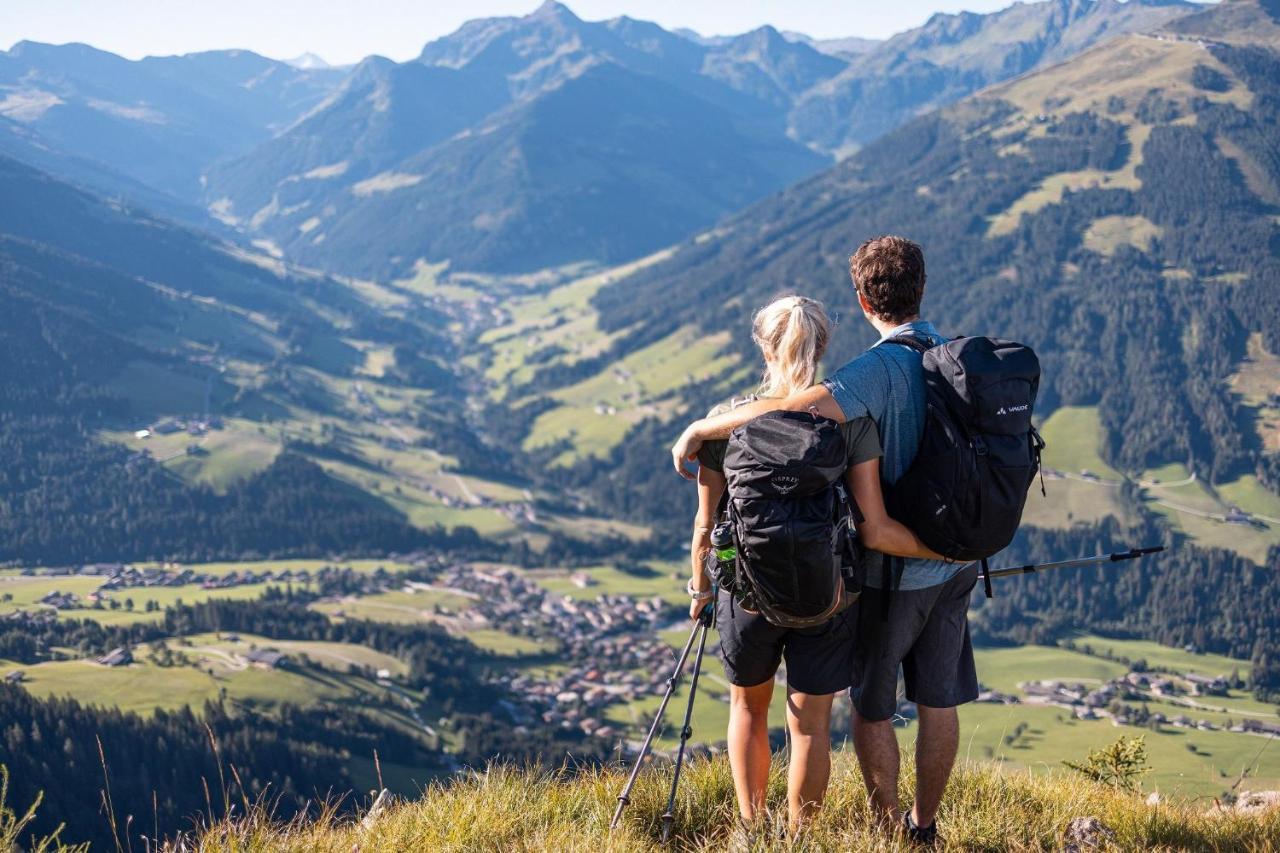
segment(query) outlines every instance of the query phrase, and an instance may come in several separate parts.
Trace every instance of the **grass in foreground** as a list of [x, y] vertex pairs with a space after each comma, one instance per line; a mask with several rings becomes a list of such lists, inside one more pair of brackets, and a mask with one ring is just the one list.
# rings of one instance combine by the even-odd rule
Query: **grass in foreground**
[[[364, 828], [359, 821], [324, 814], [317, 820], [273, 822], [260, 813], [212, 826], [177, 850], [308, 851], [397, 850], [554, 850], [558, 851], [659, 850], [670, 768], [643, 773], [621, 826], [611, 833], [607, 826], [625, 776], [622, 770], [588, 772], [568, 780], [551, 774], [496, 768], [450, 784], [431, 786], [416, 800], [394, 804]], [[938, 821], [950, 849], [1023, 850], [1061, 849], [1064, 829], [1074, 817], [1095, 816], [1114, 831], [1119, 849], [1268, 850], [1280, 846], [1280, 809], [1258, 816], [1207, 813], [1209, 803], [1148, 806], [1141, 795], [1126, 794], [1066, 773], [1033, 776], [969, 762], [958, 768]], [[710, 851], [727, 849], [906, 850], [900, 840], [880, 833], [873, 825], [860, 775], [851, 756], [838, 757], [825, 811], [800, 839], [789, 839], [784, 831], [785, 781], [782, 766], [775, 766], [768, 798], [776, 819], [751, 834], [739, 829], [727, 761], [723, 757], [692, 762], [681, 778], [672, 849]], [[913, 780], [904, 777], [904, 797]]]

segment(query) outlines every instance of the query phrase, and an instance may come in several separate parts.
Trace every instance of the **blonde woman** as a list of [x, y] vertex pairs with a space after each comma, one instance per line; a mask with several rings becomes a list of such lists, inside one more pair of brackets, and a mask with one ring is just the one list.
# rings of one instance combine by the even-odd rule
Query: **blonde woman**
[[[782, 661], [787, 662], [787, 726], [789, 734], [788, 816], [795, 829], [821, 806], [830, 772], [830, 719], [834, 695], [850, 686], [856, 607], [844, 611], [822, 626], [804, 629], [782, 629], [732, 603], [730, 595], [722, 590], [716, 602], [721, 661], [730, 687], [730, 714], [727, 741], [740, 816], [749, 823], [762, 813], [771, 758], [768, 731], [768, 714], [774, 690], [774, 677]], [[830, 336], [830, 323], [821, 303], [793, 294], [776, 300], [754, 315], [753, 338], [763, 354], [765, 369], [758, 397], [783, 398], [813, 385]], [[875, 550], [902, 556], [929, 555], [911, 531], [887, 517], [879, 484], [880, 445], [874, 421], [861, 417], [844, 424], [850, 490], [866, 520], [858, 529], [860, 539]], [[690, 618], [695, 618], [712, 598], [712, 581], [703, 571], [717, 508], [726, 487], [723, 465], [727, 441], [704, 443], [698, 455], [699, 506], [693, 527]], [[727, 410], [737, 403], [716, 406], [711, 416]]]

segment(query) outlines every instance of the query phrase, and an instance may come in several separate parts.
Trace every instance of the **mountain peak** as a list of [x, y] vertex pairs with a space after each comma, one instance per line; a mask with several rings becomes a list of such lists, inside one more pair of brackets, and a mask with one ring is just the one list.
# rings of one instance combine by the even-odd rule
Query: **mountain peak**
[[782, 36], [780, 32], [773, 26], [767, 24], [732, 38], [734, 42], [757, 44], [768, 46], [784, 46], [792, 43]]
[[328, 62], [313, 52], [304, 52], [303, 54], [283, 61], [288, 65], [301, 70], [312, 70], [327, 69], [332, 67]]
[[528, 20], [553, 20], [565, 22], [578, 23], [581, 19], [570, 9], [565, 5], [555, 0], [545, 0], [535, 11], [526, 16]]

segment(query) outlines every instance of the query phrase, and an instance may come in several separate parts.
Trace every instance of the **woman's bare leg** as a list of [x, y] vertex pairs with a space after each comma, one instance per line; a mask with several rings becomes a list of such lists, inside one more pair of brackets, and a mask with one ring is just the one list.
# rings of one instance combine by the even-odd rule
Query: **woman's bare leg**
[[790, 736], [790, 757], [788, 779], [789, 822], [793, 831], [812, 818], [821, 807], [829, 781], [830, 771], [830, 734], [831, 712], [834, 694], [818, 695], [805, 694], [788, 689], [787, 719]]
[[749, 687], [730, 686], [730, 715], [728, 729], [728, 752], [741, 816], [746, 821], [752, 821], [764, 807], [771, 757], [768, 732], [768, 713], [773, 693], [774, 683], [772, 678], [765, 682]]

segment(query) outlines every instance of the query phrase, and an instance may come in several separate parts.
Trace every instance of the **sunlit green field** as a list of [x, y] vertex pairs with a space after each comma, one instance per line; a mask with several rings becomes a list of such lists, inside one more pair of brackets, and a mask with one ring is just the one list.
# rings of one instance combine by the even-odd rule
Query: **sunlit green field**
[[[1266, 491], [1252, 475], [1242, 477], [1230, 483], [1211, 486], [1199, 480], [1190, 481], [1190, 472], [1182, 465], [1167, 465], [1143, 475], [1145, 503], [1153, 511], [1165, 516], [1177, 528], [1182, 530], [1206, 547], [1218, 547], [1235, 551], [1261, 565], [1265, 563], [1270, 548], [1280, 543], [1280, 499]], [[1251, 524], [1227, 523], [1221, 519], [1236, 506], [1256, 515]]]
[[1022, 525], [1032, 527], [1065, 529], [1078, 524], [1093, 524], [1111, 516], [1127, 518], [1129, 514], [1121, 503], [1118, 485], [1110, 483], [1084, 482], [1075, 479], [1045, 477], [1046, 492], [1042, 495], [1038, 481], [1030, 488], [1022, 517]]
[[[679, 574], [682, 570], [669, 563], [652, 562], [644, 564], [653, 570], [652, 576], [639, 576], [626, 573], [613, 566], [598, 566], [568, 571], [538, 571], [533, 574], [538, 584], [551, 593], [590, 602], [602, 594], [627, 595], [636, 598], [659, 596], [672, 603], [683, 604], [688, 600], [683, 590], [685, 574]], [[596, 583], [581, 588], [573, 582], [572, 576], [580, 572], [587, 574]]]
[[1143, 640], [1116, 639], [1081, 633], [1072, 639], [1078, 648], [1089, 644], [1095, 652], [1117, 657], [1125, 657], [1131, 660], [1145, 659], [1149, 667], [1212, 676], [1228, 676], [1235, 670], [1245, 673], [1249, 672], [1250, 662], [1210, 653], [1199, 654]]
[[1018, 686], [1019, 682], [1049, 678], [1056, 680], [1078, 680], [1084, 682], [1101, 682], [1124, 674], [1128, 669], [1123, 665], [1059, 648], [1043, 646], [1026, 646], [1015, 648], [976, 649], [976, 658], [980, 682], [985, 686], [1006, 693], [1019, 693]]
[[[344, 644], [289, 642], [246, 637], [238, 644], [214, 640], [211, 635], [198, 637], [192, 647], [170, 639], [170, 648], [189, 657], [193, 665], [158, 666], [145, 646], [135, 650], [135, 663], [111, 668], [89, 660], [54, 661], [31, 665], [4, 663], [4, 673], [18, 668], [24, 672], [23, 688], [40, 697], [69, 697], [85, 703], [151, 715], [158, 709], [175, 710], [187, 705], [198, 711], [207, 701], [223, 698], [236, 703], [267, 709], [286, 703], [308, 706], [330, 702], [393, 709], [398, 717], [400, 705], [387, 690], [362, 677], [345, 674], [347, 663], [404, 672], [403, 663], [359, 646], [340, 648]], [[295, 656], [295, 663], [287, 669], [266, 670], [247, 664], [237, 656], [247, 653], [255, 639], [261, 648], [275, 648]], [[304, 666], [297, 658], [304, 653], [321, 665]]]
[[188, 483], [209, 485], [221, 494], [232, 485], [269, 467], [282, 448], [281, 436], [278, 429], [243, 419], [226, 419], [223, 429], [211, 430], [202, 436], [192, 436], [183, 431], [140, 439], [127, 431], [103, 433], [104, 439], [122, 444], [134, 451], [145, 450]]
[[396, 657], [367, 647], [350, 643], [314, 641], [281, 640], [249, 634], [239, 634], [233, 641], [228, 634], [204, 633], [186, 637], [171, 647], [198, 659], [200, 666], [236, 672], [243, 668], [240, 659], [253, 648], [274, 649], [299, 660], [303, 655], [316, 667], [344, 672], [351, 666], [376, 670], [387, 669], [393, 677], [408, 673], [408, 666]]
[[[1137, 475], [1146, 508], [1164, 517], [1202, 546], [1230, 549], [1257, 563], [1264, 564], [1270, 548], [1280, 543], [1280, 499], [1264, 488], [1252, 474], [1228, 483], [1211, 485], [1192, 477], [1189, 469], [1182, 463], [1169, 463]], [[1121, 504], [1119, 486], [1125, 477], [1102, 460], [1098, 449], [1102, 430], [1096, 406], [1070, 406], [1056, 409], [1040, 428], [1047, 444], [1043, 459], [1045, 466], [1065, 473], [1066, 477], [1047, 480], [1048, 497], [1041, 496], [1038, 485], [1032, 487], [1023, 516], [1024, 525], [1063, 529], [1082, 522], [1095, 522], [1111, 515], [1125, 520], [1131, 512]], [[1255, 516], [1250, 524], [1228, 523], [1223, 519], [1235, 506]], [[1086, 471], [1100, 480], [1082, 478]]]
[[483, 628], [464, 632], [463, 636], [478, 647], [499, 655], [511, 657], [540, 654], [551, 650], [555, 647], [548, 642], [511, 634], [497, 629]]
[[535, 374], [534, 357], [555, 346], [563, 350], [554, 357], [555, 363], [570, 364], [602, 353], [621, 333], [606, 334], [598, 328], [598, 316], [591, 306], [591, 299], [605, 286], [671, 255], [670, 249], [619, 267], [594, 273], [572, 280], [549, 291], [535, 291], [526, 296], [513, 296], [504, 306], [510, 322], [485, 332], [478, 341], [489, 348], [491, 355], [486, 375], [491, 382], [492, 394], [500, 399], [506, 396], [510, 388], [526, 384]]
[[[0, 600], [0, 614], [21, 610], [46, 609], [38, 601], [50, 592], [75, 593], [86, 607], [58, 610], [59, 617], [65, 619], [86, 619], [110, 625], [157, 621], [163, 618], [163, 609], [180, 603], [193, 604], [213, 599], [232, 600], [250, 600], [260, 597], [271, 584], [248, 584], [218, 589], [205, 589], [196, 584], [172, 587], [136, 587], [110, 591], [107, 595], [121, 606], [114, 610], [105, 604], [101, 609], [89, 606], [86, 597], [103, 583], [103, 578], [88, 576], [22, 576], [0, 572], [0, 599], [7, 594], [13, 596], [9, 601]], [[149, 601], [157, 607], [150, 612], [146, 610]], [[134, 604], [131, 609], [126, 606], [130, 600]]]
[[[1253, 790], [1275, 788], [1280, 782], [1280, 755], [1264, 748], [1268, 740], [1250, 735], [1169, 728], [1158, 734], [1145, 729], [1115, 726], [1108, 720], [1085, 721], [1071, 720], [1068, 712], [1060, 708], [1017, 705], [970, 704], [961, 708], [960, 756], [978, 759], [994, 758], [1017, 766], [1038, 770], [1060, 769], [1062, 760], [1082, 760], [1089, 750], [1105, 746], [1123, 735], [1134, 736], [1145, 735], [1152, 773], [1146, 780], [1145, 788], [1187, 796], [1214, 796], [1231, 787], [1244, 767], [1252, 768], [1247, 786]], [[913, 743], [918, 729], [914, 724], [899, 731], [903, 744]], [[1008, 745], [1003, 738], [1012, 735], [1019, 723], [1027, 724], [1027, 731]], [[1195, 744], [1199, 752], [1193, 754], [1187, 749], [1187, 743]]]
[[[289, 559], [285, 560], [272, 560], [183, 564], [185, 568], [189, 568], [195, 572], [216, 575], [224, 575], [233, 572], [241, 573], [246, 571], [259, 572], [271, 571], [277, 573], [287, 569], [296, 572], [304, 570], [313, 573], [325, 567], [345, 569], [360, 573], [372, 573], [381, 568], [389, 572], [403, 571], [410, 568], [409, 564], [383, 559], [326, 560], [322, 559]], [[141, 562], [139, 566], [150, 565]]]
[[1118, 481], [1122, 479], [1121, 474], [1101, 459], [1098, 448], [1102, 429], [1097, 408], [1090, 406], [1065, 406], [1057, 409], [1045, 420], [1040, 430], [1047, 445], [1042, 458], [1045, 465], [1068, 473], [1077, 474], [1087, 471], [1104, 479]]
[[311, 605], [311, 609], [326, 613], [332, 616], [398, 623], [412, 623], [437, 620], [437, 610], [455, 614], [470, 607], [473, 599], [467, 596], [446, 590], [417, 588], [396, 590], [361, 596], [348, 596], [339, 601], [323, 601]]
[[663, 339], [630, 354], [607, 369], [548, 395], [561, 405], [538, 416], [524, 442], [524, 449], [529, 450], [568, 441], [572, 449], [558, 457], [554, 464], [569, 464], [579, 458], [604, 456], [620, 443], [632, 425], [648, 417], [672, 413], [672, 406], [678, 402], [669, 396], [691, 383], [725, 375], [737, 366], [740, 358], [728, 350], [729, 337], [727, 332], [708, 337], [692, 327], [685, 327]]

